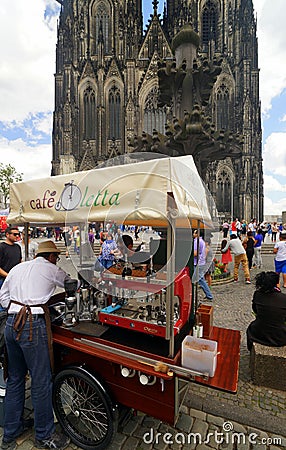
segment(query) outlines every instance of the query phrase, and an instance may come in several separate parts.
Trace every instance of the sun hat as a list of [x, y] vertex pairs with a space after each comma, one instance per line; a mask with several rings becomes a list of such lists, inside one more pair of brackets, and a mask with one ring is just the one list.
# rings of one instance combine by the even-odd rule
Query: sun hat
[[45, 253], [61, 253], [61, 250], [57, 248], [57, 247], [53, 241], [47, 240], [49, 241], [46, 241], [39, 243], [38, 248], [36, 254]]

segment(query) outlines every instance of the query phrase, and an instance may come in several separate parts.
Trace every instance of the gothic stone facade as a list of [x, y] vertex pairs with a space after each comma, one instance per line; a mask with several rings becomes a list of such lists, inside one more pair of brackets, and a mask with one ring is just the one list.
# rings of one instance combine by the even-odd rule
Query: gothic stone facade
[[56, 58], [55, 91], [55, 106], [53, 126], [53, 150], [52, 175], [93, 168], [103, 160], [128, 152], [128, 141], [144, 132], [152, 134], [153, 128], [164, 134], [165, 124], [174, 113], [167, 108], [158, 106], [158, 62], [174, 60], [171, 41], [184, 25], [190, 23], [200, 37], [197, 59], [198, 64], [206, 58], [211, 63], [212, 58], [223, 58], [222, 69], [214, 84], [208, 101], [203, 106], [216, 129], [227, 129], [243, 135], [240, 158], [228, 157], [224, 160], [211, 162], [205, 176], [205, 181], [214, 197], [221, 217], [246, 219], [263, 217], [263, 185], [259, 88], [258, 52], [256, 29], [252, 0], [166, 0], [163, 18], [157, 13], [158, 2], [153, 0], [153, 12], [150, 16], [146, 30], [143, 30], [142, 0], [57, 0], [62, 5], [59, 19]]

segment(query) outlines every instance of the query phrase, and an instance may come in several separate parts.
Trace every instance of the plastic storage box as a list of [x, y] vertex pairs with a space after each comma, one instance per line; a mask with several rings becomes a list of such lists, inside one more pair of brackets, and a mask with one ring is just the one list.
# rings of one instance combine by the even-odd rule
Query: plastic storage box
[[217, 364], [217, 343], [218, 342], [201, 338], [197, 338], [192, 336], [186, 336], [182, 343], [182, 366], [185, 368], [204, 373], [208, 373], [210, 378], [214, 376]]

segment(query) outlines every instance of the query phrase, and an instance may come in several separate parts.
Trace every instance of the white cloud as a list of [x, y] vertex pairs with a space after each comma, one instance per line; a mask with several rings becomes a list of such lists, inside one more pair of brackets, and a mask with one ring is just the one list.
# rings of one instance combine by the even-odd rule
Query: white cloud
[[47, 5], [53, 6], [51, 1], [41, 0], [1, 0], [0, 11], [0, 41], [1, 49], [0, 72], [0, 121], [22, 121], [31, 113], [51, 111], [53, 107], [53, 101], [55, 62], [56, 28], [55, 19], [45, 20], [44, 13]]
[[41, 118], [34, 121], [34, 127], [40, 132], [51, 135], [52, 133], [52, 114], [48, 113]]
[[273, 176], [269, 175], [265, 175], [264, 178], [264, 188], [266, 193], [273, 192], [286, 192], [286, 184], [282, 184]]
[[262, 111], [265, 116], [271, 107], [271, 100], [282, 92], [286, 85], [286, 36], [285, 29], [286, 17], [285, 0], [254, 0], [254, 6], [257, 12], [258, 18], [258, 42], [259, 54], [260, 80], [260, 89], [262, 105]]
[[279, 133], [273, 133], [269, 135], [265, 142], [263, 154], [264, 172], [272, 172], [273, 174], [285, 176], [286, 172], [286, 133], [281, 132]]
[[26, 181], [32, 179], [46, 177], [50, 175], [52, 154], [51, 145], [42, 145], [30, 146], [21, 139], [10, 141], [4, 138], [0, 138], [0, 147], [1, 161], [4, 165], [11, 164], [19, 173], [23, 173], [23, 180]]
[[286, 211], [286, 198], [275, 201], [267, 196], [265, 196], [264, 199], [264, 214], [267, 215], [276, 215], [280, 217], [281, 217], [283, 211]]

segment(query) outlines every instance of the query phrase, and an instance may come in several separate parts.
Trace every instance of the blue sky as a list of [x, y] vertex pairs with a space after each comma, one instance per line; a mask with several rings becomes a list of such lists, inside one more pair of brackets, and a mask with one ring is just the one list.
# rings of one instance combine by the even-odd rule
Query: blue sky
[[[59, 6], [55, 0], [1, 0], [0, 13], [0, 48], [1, 52], [0, 69], [0, 161], [6, 164], [11, 163], [18, 171], [23, 173], [25, 180], [49, 176], [51, 167], [52, 152], [51, 147], [52, 113], [54, 106], [54, 85], [56, 30]], [[282, 209], [286, 211], [286, 60], [286, 35], [285, 31], [286, 15], [285, 0], [253, 0], [257, 15], [258, 27], [260, 81], [260, 90], [263, 118], [263, 149], [265, 184], [265, 214], [281, 214]], [[145, 25], [153, 9], [152, 1], [143, 0]], [[163, 11], [163, 2], [160, 0], [159, 11]]]
[[[148, 0], [143, 0], [143, 11], [144, 23], [146, 24], [149, 18], [150, 14], [152, 14], [153, 10], [153, 8], [152, 1]], [[164, 2], [161, 0], [160, 2], [159, 0], [158, 11], [158, 12], [162, 14], [163, 15]]]

